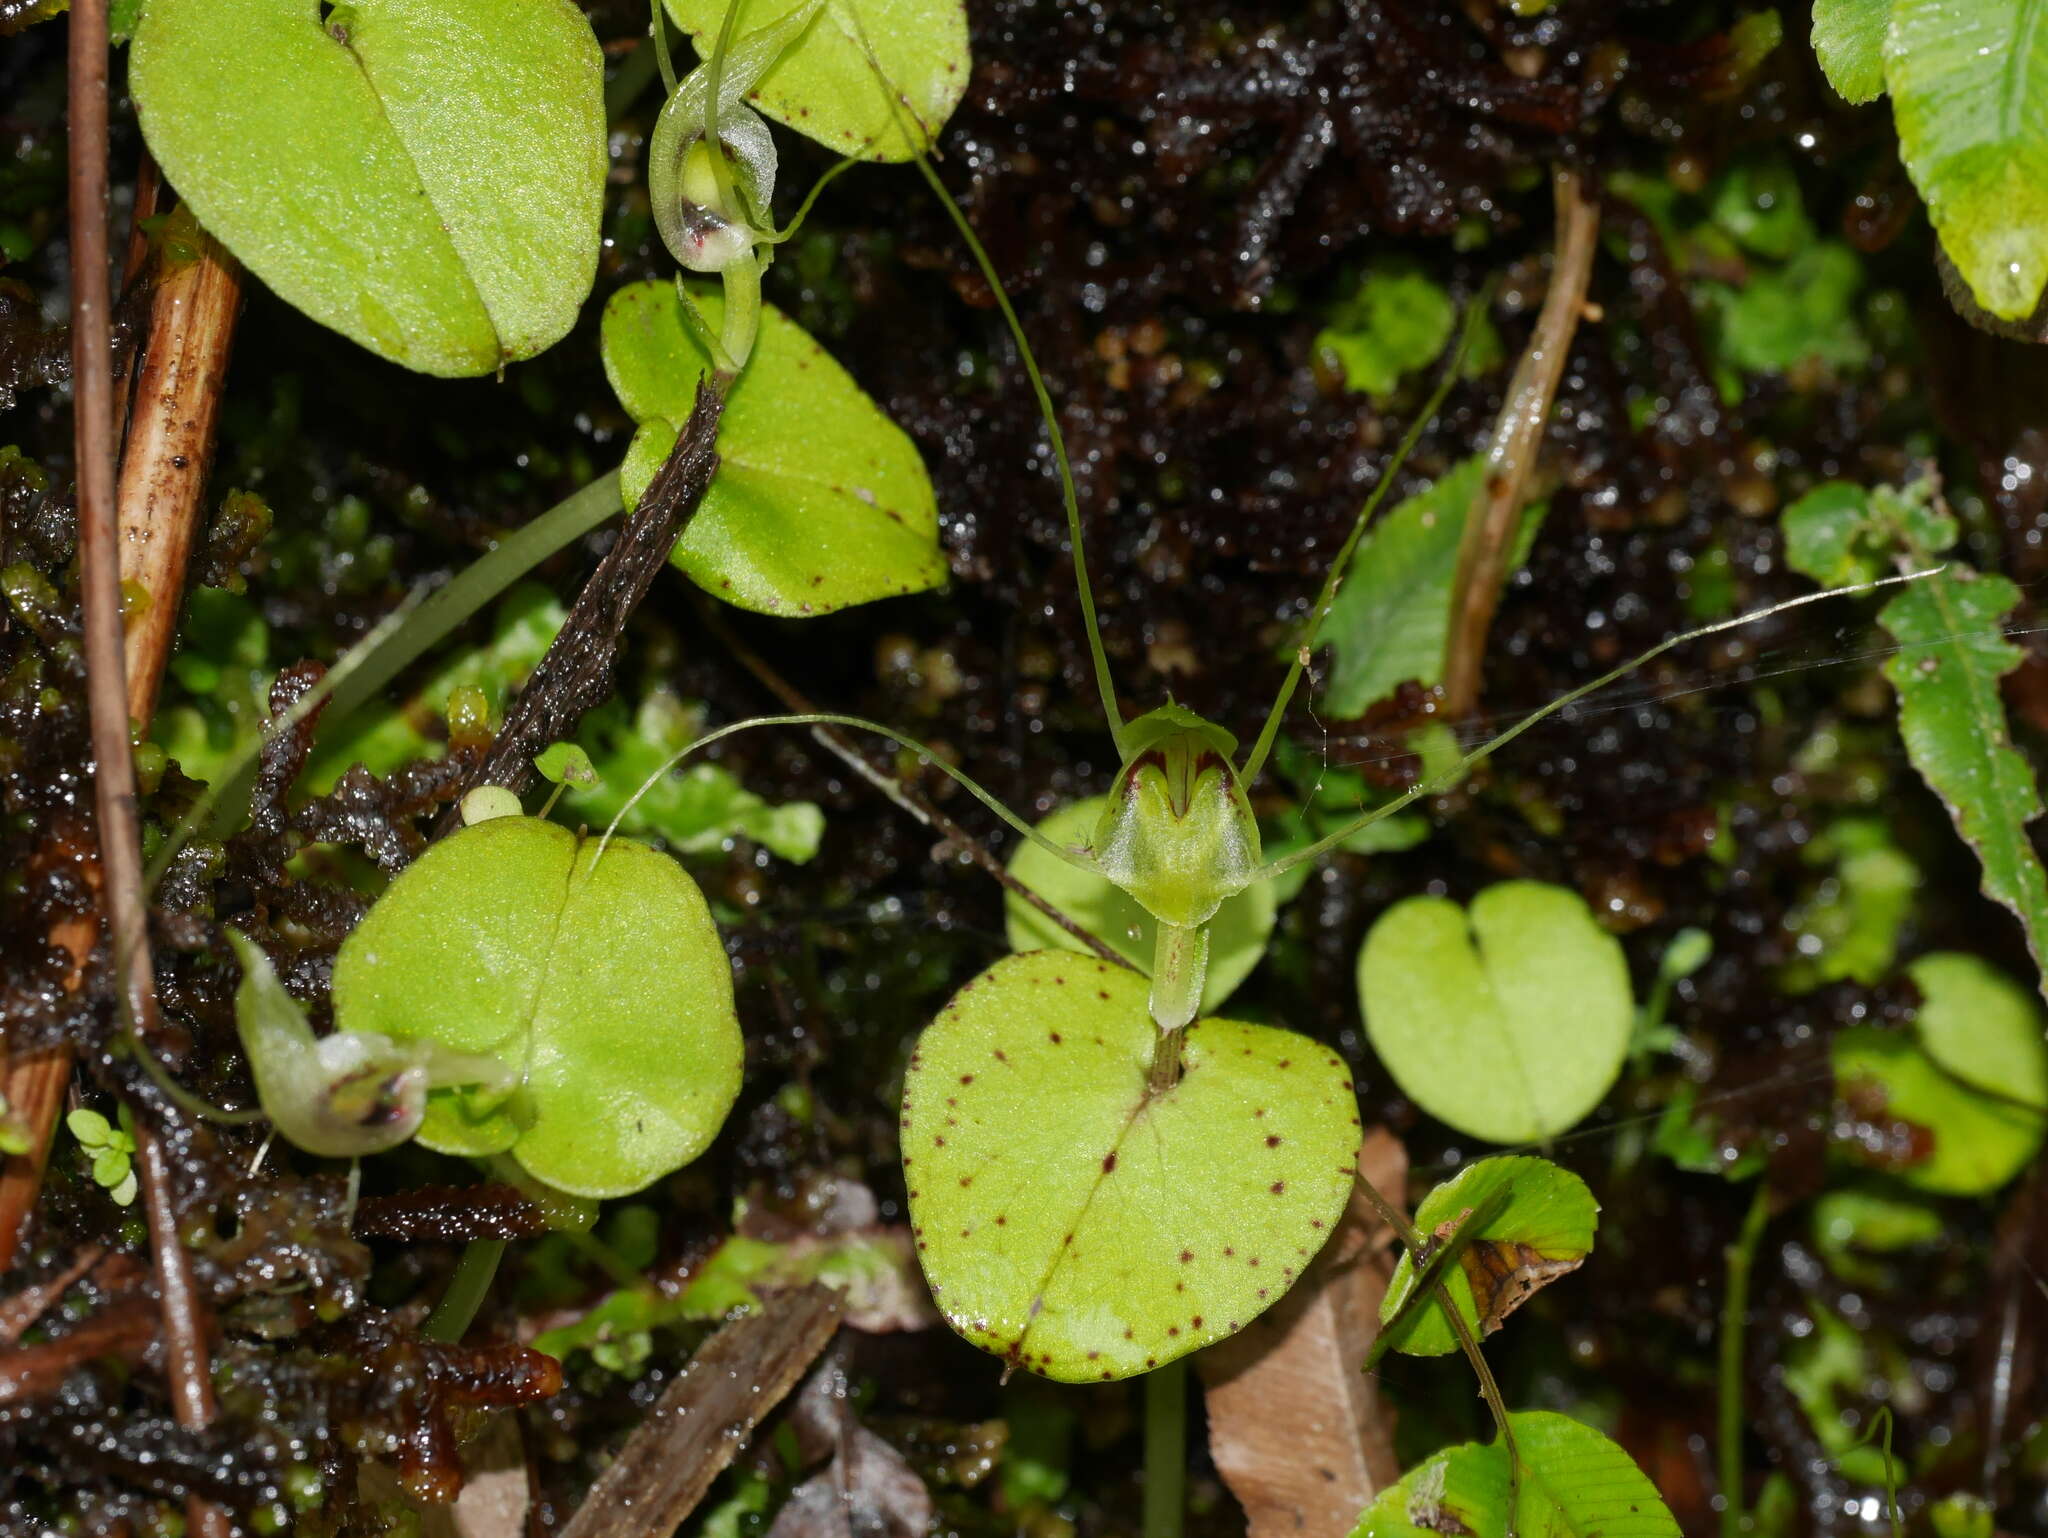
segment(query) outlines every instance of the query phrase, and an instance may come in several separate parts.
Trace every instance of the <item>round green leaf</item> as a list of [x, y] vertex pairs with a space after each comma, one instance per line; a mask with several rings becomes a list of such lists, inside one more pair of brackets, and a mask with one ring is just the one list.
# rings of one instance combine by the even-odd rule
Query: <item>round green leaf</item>
[[1901, 1178], [1916, 1188], [1944, 1195], [1979, 1195], [1999, 1189], [2025, 1168], [2039, 1150], [2048, 1118], [2042, 1111], [1979, 1091], [1942, 1068], [1916, 1041], [1901, 1033], [1876, 1027], [1855, 1027], [1837, 1034], [1830, 1049], [1838, 1091], [1860, 1114], [1874, 1121], [1900, 1121], [1920, 1130], [1932, 1144], [1926, 1156], [1898, 1169]]
[[567, 332], [594, 278], [607, 154], [600, 51], [588, 24], [570, 0], [357, 0], [323, 13], [314, 0], [150, 0], [134, 38], [129, 75], [150, 150], [205, 226], [287, 302], [380, 355], [422, 372], [451, 376], [483, 374], [542, 350]]
[[[1523, 1466], [1513, 1525], [1521, 1538], [1679, 1538], [1680, 1529], [1651, 1482], [1619, 1445], [1592, 1428], [1553, 1411], [1512, 1412], [1508, 1418]], [[1497, 1439], [1492, 1444], [1466, 1443], [1438, 1452], [1383, 1492], [1362, 1515], [1351, 1538], [1442, 1538], [1446, 1533], [1489, 1537], [1506, 1532], [1511, 1483], [1507, 1447]]]
[[[811, 615], [934, 587], [946, 576], [934, 494], [916, 448], [818, 344], [778, 310], [764, 304], [755, 351], [728, 396], [717, 439], [721, 467], [671, 559], [702, 588], [737, 606], [772, 615]], [[620, 472], [626, 505], [635, 506], [670, 451], [711, 360], [688, 329], [673, 285], [649, 281], [616, 292], [603, 314], [602, 345], [606, 370], [619, 399], [641, 425]], [[714, 286], [692, 286], [691, 293], [714, 328], [722, 315], [722, 299]]]
[[433, 1093], [418, 1140], [440, 1151], [472, 1156], [508, 1151], [534, 1177], [577, 1196], [606, 1197], [632, 1193], [697, 1156], [715, 1135], [738, 1091], [743, 1053], [726, 954], [698, 888], [672, 859], [642, 845], [614, 838], [597, 859], [597, 842], [540, 819], [503, 816], [466, 829], [436, 845], [401, 874], [344, 944], [334, 965], [333, 996], [338, 1027], [496, 1055], [523, 1070], [523, 1085], [507, 1100], [469, 1089]]
[[[965, 10], [961, 0], [829, 0], [817, 18], [749, 96], [749, 102], [771, 117], [843, 155], [873, 161], [905, 161], [929, 146], [964, 94], [971, 66]], [[716, 40], [726, 9], [726, 0], [667, 0], [668, 13], [706, 56]], [[740, 16], [739, 28], [750, 33], [775, 23], [805, 0], [750, 0]], [[899, 113], [919, 130], [916, 144], [906, 137]]]
[[1566, 888], [1515, 880], [1490, 887], [1474, 898], [1468, 915], [1447, 898], [1415, 897], [1394, 905], [1375, 923], [1360, 953], [1357, 972], [1363, 1016], [1373, 1046], [1403, 1091], [1431, 1115], [1470, 1135], [1500, 1143], [1536, 1142], [1566, 1131], [1595, 1107], [1615, 1081], [1628, 1048], [1635, 1006], [1619, 942], [1598, 927], [1584, 901]]
[[1361, 1133], [1350, 1077], [1334, 1051], [1289, 1031], [1223, 1020], [1202, 1019], [1186, 1031], [1181, 1082], [1155, 1097], [1146, 1086], [1155, 1038], [1143, 977], [1108, 963], [1054, 950], [1007, 957], [966, 985], [921, 1037], [905, 1082], [901, 1135], [914, 1235], [933, 1297], [954, 1327], [971, 1342], [1044, 1376], [1094, 1382], [1139, 1373], [1235, 1332], [1283, 1294], [1327, 1238], [1351, 1194]]
[[[1157, 923], [1137, 902], [1105, 878], [1076, 868], [1029, 841], [1021, 841], [1007, 863], [1010, 873], [1134, 963], [1149, 968], [1154, 957]], [[1271, 881], [1258, 881], [1222, 903], [1209, 927], [1210, 951], [1201, 1008], [1214, 1010], [1239, 986], [1260, 961], [1275, 923], [1277, 904]], [[1073, 935], [1018, 896], [1009, 893], [1005, 900], [1007, 938], [1012, 950], [1065, 949], [1088, 954]], [[1094, 833], [1108, 798], [1094, 796], [1058, 809], [1036, 826], [1056, 844], [1085, 847]]]
[[[1430, 1192], [1415, 1212], [1414, 1225], [1426, 1241], [1443, 1246], [1457, 1240], [1456, 1254], [1434, 1271], [1476, 1338], [1491, 1334], [1514, 1308], [1543, 1286], [1578, 1267], [1592, 1248], [1599, 1208], [1584, 1180], [1546, 1160], [1527, 1155], [1482, 1159]], [[1403, 1253], [1380, 1310], [1392, 1348], [1413, 1355], [1441, 1355], [1459, 1349], [1458, 1339], [1439, 1302], [1429, 1298], [1408, 1302], [1416, 1283], [1412, 1257]]]
[[2048, 1110], [2048, 1030], [2036, 995], [1977, 957], [1959, 953], [1932, 953], [1917, 960], [1905, 969], [1924, 997], [1915, 1021], [1920, 1044], [1935, 1063], [1966, 1084], [2036, 1109]]

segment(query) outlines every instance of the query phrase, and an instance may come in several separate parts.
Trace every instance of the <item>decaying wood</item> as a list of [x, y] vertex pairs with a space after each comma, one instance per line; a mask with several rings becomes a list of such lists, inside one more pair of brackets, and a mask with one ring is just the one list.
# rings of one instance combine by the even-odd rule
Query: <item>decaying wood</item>
[[1599, 209], [1579, 171], [1561, 167], [1553, 173], [1557, 225], [1555, 258], [1547, 293], [1533, 334], [1512, 376], [1486, 452], [1485, 476], [1461, 539], [1444, 671], [1445, 708], [1453, 719], [1467, 715], [1477, 702], [1486, 639], [1507, 575], [1506, 567], [1572, 339], [1586, 309], [1585, 298], [1598, 237]]
[[[579, 593], [558, 635], [527, 681], [469, 786], [489, 784], [522, 791], [533, 782], [533, 758], [551, 742], [571, 737], [584, 714], [613, 696], [612, 674], [628, 620], [666, 564], [670, 551], [694, 514], [717, 469], [716, 436], [724, 405], [724, 390], [709, 380], [700, 383], [694, 406], [672, 452]], [[452, 807], [438, 832], [450, 832], [458, 815]]]
[[[1284, 1299], [1238, 1334], [1199, 1354], [1213, 1461], [1247, 1514], [1250, 1538], [1345, 1538], [1377, 1493], [1400, 1476], [1392, 1441], [1392, 1413], [1362, 1366], [1378, 1330], [1379, 1310], [1395, 1266], [1390, 1232], [1361, 1193], [1354, 1200], [1323, 1251]], [[1367, 1135], [1359, 1157], [1359, 1174], [1396, 1205], [1402, 1201], [1408, 1156], [1397, 1138], [1381, 1128]]]
[[726, 1324], [706, 1342], [632, 1435], [563, 1531], [562, 1538], [669, 1538], [743, 1446], [760, 1420], [779, 1404], [826, 1346], [837, 1327], [840, 1311], [837, 1295], [827, 1287], [813, 1285], [769, 1299], [759, 1310]]

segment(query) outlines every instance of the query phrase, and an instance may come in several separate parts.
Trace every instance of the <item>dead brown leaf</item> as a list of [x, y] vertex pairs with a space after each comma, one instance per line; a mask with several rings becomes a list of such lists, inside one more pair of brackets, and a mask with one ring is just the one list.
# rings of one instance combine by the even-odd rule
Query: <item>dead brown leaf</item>
[[[1392, 1412], [1361, 1368], [1378, 1329], [1379, 1309], [1394, 1267], [1389, 1234], [1360, 1192], [1324, 1248], [1285, 1299], [1238, 1334], [1196, 1356], [1205, 1389], [1212, 1457], [1247, 1515], [1250, 1538], [1345, 1538], [1375, 1494], [1400, 1476], [1392, 1445]], [[1397, 1207], [1401, 1205], [1408, 1158], [1399, 1140], [1382, 1128], [1369, 1131], [1359, 1156], [1359, 1173]]]

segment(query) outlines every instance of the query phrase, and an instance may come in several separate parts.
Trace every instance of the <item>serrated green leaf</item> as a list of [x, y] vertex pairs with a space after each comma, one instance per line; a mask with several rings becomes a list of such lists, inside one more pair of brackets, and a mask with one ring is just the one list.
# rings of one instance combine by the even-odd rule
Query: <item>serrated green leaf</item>
[[1982, 861], [1982, 890], [2019, 917], [2037, 967], [2048, 961], [2048, 881], [2026, 829], [2044, 811], [2033, 770], [2013, 745], [1998, 681], [2022, 661], [2023, 651], [2003, 636], [2004, 619], [2020, 599], [2018, 588], [2003, 576], [1979, 574], [1958, 562], [1908, 585], [1881, 610], [1880, 621], [1901, 648], [1882, 667], [1899, 696], [1899, 725], [1911, 762], [1949, 810], [1958, 832]]
[[1635, 1006], [1619, 942], [1598, 927], [1582, 898], [1565, 888], [1515, 880], [1488, 887], [1464, 910], [1448, 899], [1421, 895], [1396, 903], [1377, 920], [1359, 953], [1357, 979], [1367, 1032], [1384, 1064], [1407, 1095], [1432, 1115], [1471, 1135], [1500, 1143], [1533, 1142], [1563, 1133], [1595, 1107], [1616, 1079], [1629, 1046]]
[[1355, 1095], [1341, 1059], [1329, 1049], [1286, 1030], [1209, 1018], [1187, 1029], [1180, 1082], [1155, 1096], [1146, 1087], [1157, 1031], [1148, 1014], [1146, 981], [1136, 973], [1069, 952], [1039, 951], [1003, 959], [964, 987], [920, 1038], [906, 1077], [901, 1124], [904, 1167], [918, 1252], [939, 1309], [967, 1340], [1043, 1376], [1082, 1383], [1135, 1375], [1235, 1332], [1284, 1294], [1338, 1222], [1352, 1190], [1360, 1135]]
[[[1028, 840], [1019, 842], [1008, 863], [1009, 872], [1141, 968], [1152, 966], [1158, 923], [1136, 901], [1103, 877], [1067, 864]], [[1201, 1008], [1216, 1009], [1244, 980], [1262, 958], [1278, 912], [1271, 881], [1260, 881], [1224, 901], [1208, 928], [1210, 948]], [[1014, 893], [1005, 896], [1006, 935], [1013, 951], [1061, 949], [1090, 954], [1074, 936]], [[1108, 802], [1106, 797], [1092, 797], [1061, 808], [1036, 825], [1048, 839], [1065, 846], [1086, 847]]]
[[[738, 606], [769, 614], [810, 615], [937, 586], [947, 573], [938, 541], [936, 499], [916, 448], [821, 347], [778, 310], [764, 305], [755, 352], [728, 396], [717, 439], [720, 469], [671, 559], [707, 592]], [[636, 506], [690, 413], [697, 382], [710, 368], [709, 357], [690, 332], [673, 285], [647, 281], [620, 289], [606, 306], [601, 334], [606, 372], [625, 407], [641, 424], [620, 474], [625, 502]], [[713, 287], [693, 285], [691, 291], [714, 328], [722, 315], [722, 300]]]
[[[1429, 487], [1382, 514], [1359, 545], [1320, 634], [1335, 648], [1322, 712], [1340, 718], [1355, 717], [1409, 678], [1428, 686], [1440, 682], [1460, 543], [1471, 506], [1485, 479], [1485, 458], [1477, 455], [1459, 462]], [[1524, 509], [1509, 564], [1511, 572], [1525, 561], [1548, 505], [1538, 501]]]
[[1901, 155], [1947, 253], [1981, 305], [1999, 318], [2020, 321], [2033, 311], [2048, 277], [2048, 0], [1978, 0], [1962, 6], [1947, 0], [1894, 0], [1885, 48], [1885, 77], [1892, 95]]
[[1824, 74], [1834, 89], [1850, 103], [1860, 104], [1874, 100], [1885, 92], [1884, 47], [1891, 16], [1892, 0], [1814, 0], [1811, 41]]
[[[1511, 1308], [1551, 1280], [1577, 1267], [1592, 1249], [1599, 1208], [1583, 1179], [1546, 1160], [1527, 1155], [1482, 1159], [1430, 1192], [1416, 1210], [1413, 1224], [1427, 1242], [1460, 1243], [1456, 1255], [1435, 1272], [1476, 1339], [1493, 1332]], [[1438, 1301], [1427, 1297], [1408, 1303], [1416, 1281], [1412, 1257], [1403, 1253], [1380, 1308], [1392, 1348], [1411, 1355], [1442, 1355], [1459, 1349], [1459, 1342]]]
[[483, 374], [542, 350], [568, 331], [594, 278], [607, 157], [601, 54], [588, 24], [570, 0], [357, 0], [324, 16], [316, 0], [149, 0], [135, 34], [129, 74], [149, 148], [204, 225], [287, 302], [380, 355], [421, 372], [450, 376]]
[[[1679, 1538], [1680, 1529], [1653, 1485], [1620, 1446], [1589, 1426], [1550, 1411], [1523, 1411], [1508, 1416], [1523, 1467], [1513, 1526], [1521, 1538]], [[1511, 1481], [1507, 1448], [1497, 1440], [1491, 1444], [1466, 1443], [1435, 1454], [1383, 1492], [1363, 1514], [1351, 1538], [1442, 1538], [1446, 1533], [1491, 1538], [1506, 1532]]]
[[613, 839], [597, 859], [597, 842], [538, 819], [506, 816], [470, 827], [435, 845], [402, 873], [343, 945], [334, 967], [333, 996], [338, 1027], [406, 1040], [431, 1040], [460, 1052], [490, 1053], [519, 1066], [523, 1083], [509, 1099], [472, 1090], [437, 1091], [430, 1098], [419, 1141], [439, 1151], [472, 1155], [508, 1152], [535, 1177], [571, 1194], [600, 1197], [629, 1194], [697, 1156], [715, 1135], [739, 1088], [742, 1049], [726, 953], [699, 891], [673, 859], [626, 840]]
[[[965, 9], [958, 0], [829, 0], [824, 10], [750, 95], [750, 105], [841, 155], [873, 161], [905, 161], [932, 144], [964, 93], [971, 68]], [[668, 13], [705, 56], [718, 36], [727, 0], [667, 0]], [[772, 24], [804, 0], [749, 0], [738, 23], [748, 33]], [[899, 112], [913, 125], [918, 143], [906, 137]]]

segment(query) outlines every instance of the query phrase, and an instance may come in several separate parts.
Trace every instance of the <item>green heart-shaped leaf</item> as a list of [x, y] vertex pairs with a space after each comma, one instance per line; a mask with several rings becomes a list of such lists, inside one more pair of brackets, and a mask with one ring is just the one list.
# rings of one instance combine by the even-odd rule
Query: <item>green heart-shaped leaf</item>
[[569, 329], [594, 277], [607, 157], [601, 54], [587, 21], [569, 0], [356, 0], [327, 12], [314, 0], [149, 0], [134, 39], [129, 76], [150, 150], [204, 225], [287, 302], [380, 355], [424, 373], [452, 376], [482, 374], [546, 348]]
[[1974, 955], [1940, 952], [1922, 956], [1905, 969], [1923, 996], [1914, 1024], [1922, 1046], [1934, 1061], [1964, 1083], [2036, 1109], [2048, 1110], [2048, 1045], [2038, 996]]
[[[1521, 1538], [1679, 1538], [1680, 1529], [1650, 1481], [1620, 1446], [1587, 1425], [1551, 1411], [1512, 1412], [1508, 1418], [1523, 1467], [1513, 1526]], [[1444, 1534], [1495, 1535], [1508, 1531], [1510, 1472], [1506, 1446], [1497, 1440], [1491, 1444], [1466, 1443], [1438, 1452], [1385, 1490], [1362, 1515], [1351, 1538], [1443, 1538]]]
[[[1414, 1225], [1426, 1242], [1439, 1246], [1457, 1243], [1456, 1254], [1432, 1273], [1441, 1282], [1476, 1338], [1492, 1333], [1512, 1310], [1542, 1286], [1577, 1267], [1592, 1248], [1599, 1206], [1581, 1178], [1546, 1160], [1528, 1155], [1482, 1159], [1431, 1191], [1415, 1212]], [[1404, 1253], [1383, 1301], [1381, 1319], [1390, 1323], [1389, 1346], [1412, 1355], [1442, 1355], [1458, 1349], [1459, 1341], [1437, 1300], [1407, 1301], [1416, 1284], [1412, 1258]]]
[[1566, 1131], [1596, 1106], [1619, 1074], [1633, 1027], [1634, 1005], [1625, 959], [1617, 940], [1598, 927], [1584, 901], [1566, 888], [1513, 880], [1481, 891], [1465, 912], [1447, 898], [1415, 897], [1395, 904], [1375, 923], [1360, 953], [1357, 972], [1362, 1009], [1371, 1043], [1403, 1091], [1433, 1116], [1473, 1136], [1500, 1143], [1536, 1142]]
[[[916, 448], [820, 346], [778, 310], [764, 304], [755, 351], [728, 396], [717, 439], [720, 468], [671, 560], [705, 590], [737, 606], [768, 614], [811, 615], [937, 586], [947, 573], [938, 541], [936, 499]], [[620, 473], [625, 503], [634, 507], [673, 446], [711, 359], [690, 332], [673, 285], [649, 281], [616, 292], [603, 314], [602, 343], [606, 371], [623, 405], [641, 423]], [[722, 317], [722, 297], [713, 285], [692, 285], [691, 294], [714, 328]]]
[[699, 890], [672, 858], [616, 837], [597, 859], [597, 843], [540, 819], [503, 816], [466, 829], [436, 845], [401, 874], [341, 948], [334, 968], [333, 997], [338, 1027], [494, 1055], [522, 1070], [523, 1084], [509, 1099], [466, 1089], [433, 1093], [418, 1139], [430, 1148], [469, 1156], [508, 1152], [539, 1180], [574, 1194], [601, 1198], [632, 1193], [697, 1156], [716, 1134], [738, 1091], [743, 1053], [726, 954]]
[[[1031, 841], [1020, 841], [1007, 864], [1011, 874], [1137, 965], [1150, 967], [1154, 954], [1158, 922], [1131, 897], [1108, 880], [1064, 862]], [[1271, 881], [1257, 881], [1222, 903], [1209, 927], [1210, 949], [1201, 1008], [1216, 1009], [1243, 981], [1262, 958], [1275, 923], [1277, 904]], [[1021, 952], [1045, 947], [1088, 953], [1072, 934], [1012, 893], [1005, 898], [1006, 933], [1011, 949]], [[1094, 796], [1058, 809], [1036, 826], [1046, 837], [1063, 846], [1086, 847], [1095, 832], [1108, 798]]]
[[1187, 1029], [1180, 1083], [1155, 1096], [1146, 1085], [1157, 1032], [1147, 1013], [1147, 982], [1135, 972], [1067, 952], [1043, 951], [1005, 958], [966, 985], [921, 1037], [906, 1079], [900, 1128], [914, 1233], [932, 1294], [955, 1329], [975, 1344], [1048, 1377], [1071, 1381], [1107, 1380], [1142, 1372], [1236, 1331], [1282, 1295], [1327, 1238], [1350, 1196], [1361, 1133], [1350, 1077], [1335, 1052], [1291, 1031], [1210, 1018]]
[[[828, 0], [822, 12], [748, 97], [750, 103], [771, 117], [843, 155], [873, 161], [905, 161], [931, 143], [964, 94], [971, 66], [965, 10], [961, 0]], [[706, 56], [720, 31], [728, 0], [667, 0], [668, 13]], [[738, 25], [747, 34], [773, 24], [805, 0], [751, 0]], [[898, 113], [915, 127], [919, 143], [907, 139]]]
[[1839, 1093], [1864, 1117], [1905, 1122], [1924, 1131], [1932, 1142], [1925, 1154], [1898, 1170], [1904, 1181], [1920, 1189], [1947, 1195], [1981, 1195], [2002, 1187], [2032, 1161], [2048, 1128], [2048, 1042], [2044, 1042], [2040, 1010], [2032, 995], [1975, 957], [1934, 952], [1906, 969], [1923, 995], [1913, 1035], [1866, 1026], [1843, 1031], [1832, 1041], [1831, 1054]]

